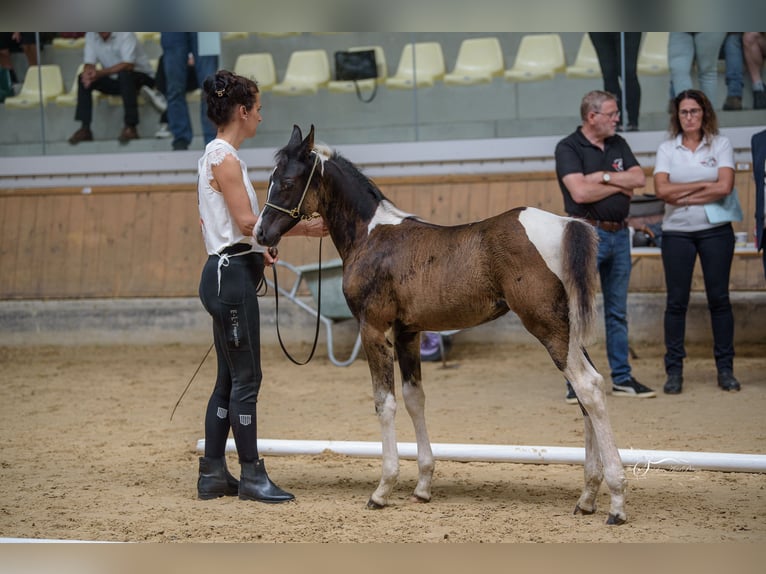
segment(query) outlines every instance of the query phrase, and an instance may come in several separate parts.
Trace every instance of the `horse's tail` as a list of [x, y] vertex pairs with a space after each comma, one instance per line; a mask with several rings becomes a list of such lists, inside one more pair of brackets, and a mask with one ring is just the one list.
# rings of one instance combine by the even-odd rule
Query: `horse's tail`
[[585, 344], [589, 339], [595, 319], [596, 311], [595, 298], [597, 290], [597, 269], [598, 235], [592, 226], [584, 222], [573, 219], [566, 224], [562, 240], [563, 268], [563, 276], [564, 284], [569, 300], [570, 335], [577, 339], [581, 344]]

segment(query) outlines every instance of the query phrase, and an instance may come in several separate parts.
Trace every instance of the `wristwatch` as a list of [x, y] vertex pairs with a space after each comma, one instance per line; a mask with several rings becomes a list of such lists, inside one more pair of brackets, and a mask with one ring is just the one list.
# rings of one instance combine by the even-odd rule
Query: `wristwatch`
[[609, 173], [608, 172], [604, 172], [602, 176], [602, 181], [605, 183], [609, 183], [611, 179], [611, 177]]

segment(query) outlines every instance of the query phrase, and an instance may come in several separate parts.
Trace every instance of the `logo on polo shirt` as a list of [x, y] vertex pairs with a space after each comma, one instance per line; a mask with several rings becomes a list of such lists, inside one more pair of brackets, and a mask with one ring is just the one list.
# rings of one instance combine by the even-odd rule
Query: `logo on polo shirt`
[[621, 158], [615, 158], [612, 163], [612, 166], [613, 170], [619, 172], [624, 171], [623, 163], [623, 159]]
[[711, 156], [706, 158], [705, 158], [700, 162], [703, 167], [714, 168], [717, 166], [717, 161], [715, 157]]

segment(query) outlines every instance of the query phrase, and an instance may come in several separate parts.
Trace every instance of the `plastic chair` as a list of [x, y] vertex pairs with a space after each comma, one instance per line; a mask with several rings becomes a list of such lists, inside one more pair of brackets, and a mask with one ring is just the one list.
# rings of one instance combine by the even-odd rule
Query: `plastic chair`
[[354, 93], [357, 89], [356, 83], [360, 90], [372, 90], [376, 83], [380, 84], [384, 83], [387, 76], [387, 66], [384, 52], [382, 46], [358, 46], [347, 49], [350, 52], [370, 50], [374, 50], [378, 74], [377, 78], [372, 78], [363, 80], [359, 80], [355, 83], [354, 81], [340, 81], [334, 80], [329, 82], [327, 87], [329, 91], [339, 93]]
[[150, 42], [160, 42], [160, 32], [134, 32], [139, 42], [143, 43]]
[[669, 73], [668, 56], [668, 42], [669, 32], [647, 32], [644, 36], [639, 53], [637, 64], [637, 73], [645, 75], [663, 75]]
[[443, 54], [441, 46], [438, 42], [409, 43], [403, 48], [395, 76], [386, 79], [385, 84], [388, 88], [397, 89], [411, 89], [415, 87], [432, 87], [437, 80], [442, 79], [445, 73], [445, 67]]
[[451, 85], [472, 85], [492, 82], [493, 78], [503, 74], [504, 68], [504, 61], [500, 41], [495, 37], [465, 39], [461, 42], [454, 69], [444, 76], [444, 83]]
[[582, 37], [578, 52], [576, 56], [575, 61], [571, 66], [567, 66], [565, 70], [566, 77], [571, 78], [598, 78], [602, 76], [600, 65], [597, 54], [588, 33], [584, 33]]
[[249, 32], [222, 32], [222, 39], [225, 41], [231, 40], [246, 39], [249, 37]]
[[83, 35], [79, 37], [57, 37], [52, 40], [52, 47], [58, 49], [83, 49], [85, 44], [85, 39]]
[[32, 108], [40, 105], [41, 99], [43, 103], [48, 103], [64, 92], [61, 68], [57, 65], [43, 65], [41, 66], [29, 66], [20, 93], [16, 96], [6, 97], [5, 102], [6, 108]]
[[526, 35], [522, 39], [512, 68], [505, 71], [504, 76], [508, 81], [532, 81], [554, 79], [556, 72], [564, 72], [566, 65], [565, 57], [561, 37], [556, 33], [550, 34], [540, 34]]
[[260, 90], [265, 91], [271, 90], [276, 83], [276, 75], [274, 61], [271, 53], [266, 52], [258, 53], [242, 54], [237, 57], [234, 67], [234, 73], [248, 78], [257, 82]]
[[283, 81], [274, 85], [271, 91], [283, 95], [299, 95], [314, 94], [318, 92], [319, 88], [327, 85], [331, 78], [329, 60], [325, 49], [305, 50], [294, 51], [290, 56]]

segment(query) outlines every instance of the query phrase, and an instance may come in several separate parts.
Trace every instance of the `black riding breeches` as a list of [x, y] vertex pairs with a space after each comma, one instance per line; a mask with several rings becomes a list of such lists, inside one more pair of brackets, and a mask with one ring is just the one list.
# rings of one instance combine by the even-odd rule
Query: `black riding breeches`
[[214, 340], [218, 364], [216, 383], [208, 404], [205, 421], [205, 456], [216, 458], [224, 456], [229, 427], [232, 429], [240, 462], [250, 462], [258, 460], [256, 404], [262, 378], [260, 359], [260, 324], [257, 291], [263, 278], [264, 260], [261, 254], [252, 252], [243, 255], [221, 256], [213, 255], [209, 257], [202, 271], [199, 293], [203, 305], [213, 318]]

